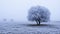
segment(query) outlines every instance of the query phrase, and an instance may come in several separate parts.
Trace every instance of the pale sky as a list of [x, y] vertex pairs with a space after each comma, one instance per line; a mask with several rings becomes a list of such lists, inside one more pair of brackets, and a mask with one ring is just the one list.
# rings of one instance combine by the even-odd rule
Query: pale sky
[[0, 21], [3, 21], [3, 19], [8, 19], [6, 20], [10, 21], [10, 19], [14, 19], [14, 21], [27, 21], [27, 14], [28, 16], [27, 12], [28, 14], [28, 9], [32, 6], [38, 6], [38, 5], [46, 7], [50, 10], [51, 14], [51, 18], [49, 19], [56, 21], [60, 21], [60, 0], [0, 0]]

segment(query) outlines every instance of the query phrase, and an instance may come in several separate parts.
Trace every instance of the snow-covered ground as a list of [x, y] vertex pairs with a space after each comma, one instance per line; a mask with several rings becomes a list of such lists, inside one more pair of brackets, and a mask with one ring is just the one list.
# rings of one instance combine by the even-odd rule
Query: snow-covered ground
[[60, 34], [60, 22], [58, 21], [55, 21], [51, 22], [44, 22], [40, 24], [42, 25], [39, 26], [35, 24], [37, 23], [29, 22], [10, 22], [4, 23], [6, 22], [0, 22], [0, 34]]

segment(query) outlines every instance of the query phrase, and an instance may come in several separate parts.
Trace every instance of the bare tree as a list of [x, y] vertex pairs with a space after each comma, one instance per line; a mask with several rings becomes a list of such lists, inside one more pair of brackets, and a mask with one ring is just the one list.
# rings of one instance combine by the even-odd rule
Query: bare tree
[[48, 9], [42, 6], [34, 6], [36, 7], [32, 7], [29, 9], [28, 16], [28, 20], [31, 21], [36, 21], [36, 22], [39, 26], [41, 22], [46, 22], [50, 20], [50, 13]]

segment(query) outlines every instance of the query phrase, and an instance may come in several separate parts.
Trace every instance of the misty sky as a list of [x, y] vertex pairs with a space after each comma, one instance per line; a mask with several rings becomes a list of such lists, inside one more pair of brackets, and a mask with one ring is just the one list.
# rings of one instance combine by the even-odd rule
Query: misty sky
[[8, 19], [6, 20], [10, 21], [10, 19], [14, 19], [16, 21], [27, 21], [28, 9], [32, 6], [38, 6], [38, 5], [46, 7], [50, 10], [51, 14], [51, 19], [50, 17], [51, 20], [60, 21], [60, 0], [0, 0], [0, 21], [3, 21], [3, 19]]

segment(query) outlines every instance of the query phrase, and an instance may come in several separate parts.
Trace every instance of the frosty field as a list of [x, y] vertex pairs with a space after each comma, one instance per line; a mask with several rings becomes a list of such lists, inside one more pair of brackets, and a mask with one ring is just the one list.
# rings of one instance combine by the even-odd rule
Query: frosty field
[[30, 22], [10, 22], [4, 23], [6, 22], [0, 22], [0, 34], [60, 34], [60, 22], [58, 21], [55, 21], [51, 22], [47, 22], [41, 23], [40, 27], [39, 25], [36, 25], [36, 23]]

